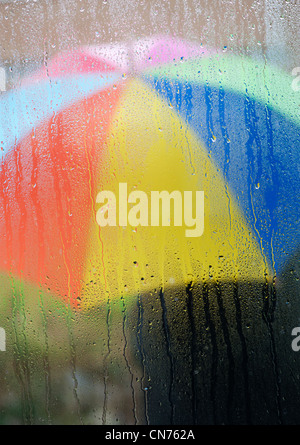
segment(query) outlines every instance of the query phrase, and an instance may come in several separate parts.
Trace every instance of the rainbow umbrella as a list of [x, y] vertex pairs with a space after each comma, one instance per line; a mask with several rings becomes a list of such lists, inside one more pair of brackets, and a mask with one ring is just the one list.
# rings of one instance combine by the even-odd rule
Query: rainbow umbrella
[[[62, 53], [46, 63], [42, 70], [21, 82], [20, 86], [1, 96], [0, 144], [2, 152], [0, 206], [0, 267], [2, 271], [49, 290], [76, 307], [89, 308], [108, 299], [134, 295], [154, 289], [198, 281], [271, 280], [282, 271], [287, 261], [299, 247], [299, 222], [297, 215], [299, 204], [299, 163], [297, 155], [299, 128], [298, 93], [291, 88], [292, 77], [276, 68], [245, 57], [210, 51], [197, 44], [158, 36], [132, 43], [84, 47]], [[124, 203], [132, 192], [143, 191], [149, 199], [152, 191], [181, 192], [204, 191], [204, 215], [199, 236], [187, 236], [187, 224], [177, 225], [172, 220], [164, 226], [151, 224], [150, 203], [148, 215], [136, 209], [129, 224], [131, 204], [127, 202], [128, 220], [116, 222], [115, 226], [100, 226], [99, 220], [114, 207], [102, 207], [98, 194], [104, 190], [114, 193], [118, 207], [120, 200], [120, 184], [126, 188]]]

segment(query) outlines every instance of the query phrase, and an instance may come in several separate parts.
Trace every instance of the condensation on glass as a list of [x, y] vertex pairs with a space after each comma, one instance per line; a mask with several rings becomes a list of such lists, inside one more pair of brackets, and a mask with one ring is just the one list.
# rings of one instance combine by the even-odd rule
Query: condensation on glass
[[[155, 424], [160, 425], [223, 424], [299, 424], [299, 356], [292, 346], [292, 330], [299, 325], [299, 145], [299, 5], [286, 1], [240, 1], [176, 0], [169, 2], [140, 0], [74, 1], [0, 1], [0, 146], [1, 150], [0, 189], [0, 382], [1, 424]], [[198, 190], [204, 192], [204, 216], [197, 212], [194, 199]], [[165, 192], [156, 210], [162, 214], [156, 219], [152, 193]], [[193, 196], [192, 207], [185, 203]]]

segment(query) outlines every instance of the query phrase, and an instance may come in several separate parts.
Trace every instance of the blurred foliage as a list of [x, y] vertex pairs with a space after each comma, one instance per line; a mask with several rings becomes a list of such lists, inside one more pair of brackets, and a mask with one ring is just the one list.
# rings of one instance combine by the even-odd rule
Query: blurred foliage
[[[132, 423], [136, 421], [134, 411], [127, 406], [132, 406], [132, 379], [138, 388], [138, 363], [133, 350], [128, 349], [126, 318], [126, 306], [123, 300], [84, 312], [76, 311], [49, 293], [11, 277], [1, 276], [1, 298], [0, 303], [1, 325], [6, 331], [6, 352], [0, 353], [0, 420], [1, 424], [20, 423], [47, 423], [51, 422], [60, 424], [77, 423]], [[109, 394], [105, 401], [105, 393]]]

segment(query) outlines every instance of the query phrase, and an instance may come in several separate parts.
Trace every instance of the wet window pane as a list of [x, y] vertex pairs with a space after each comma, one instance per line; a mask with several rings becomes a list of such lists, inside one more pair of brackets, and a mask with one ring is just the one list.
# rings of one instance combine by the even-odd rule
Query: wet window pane
[[200, 425], [205, 424], [299, 424], [300, 307], [299, 302], [299, 129], [300, 123], [299, 6], [296, 2], [265, 0], [211, 1], [85, 0], [0, 1], [0, 156], [0, 424]]

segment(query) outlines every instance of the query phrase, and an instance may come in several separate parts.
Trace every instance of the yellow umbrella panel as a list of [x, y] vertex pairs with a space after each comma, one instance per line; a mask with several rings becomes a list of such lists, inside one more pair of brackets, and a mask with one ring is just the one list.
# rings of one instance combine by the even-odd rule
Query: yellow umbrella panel
[[[269, 272], [268, 265], [254, 236], [229, 188], [205, 147], [168, 104], [163, 102], [158, 96], [140, 81], [132, 80], [125, 91], [111, 124], [105, 152], [105, 168], [99, 172], [98, 184], [91, 221], [84, 278], [82, 288], [82, 308], [88, 308], [108, 298], [117, 298], [121, 295], [131, 296], [153, 289], [205, 280], [255, 280], [264, 281]], [[204, 191], [204, 229], [201, 236], [192, 236], [192, 230], [185, 223], [185, 198], [193, 197], [192, 210], [196, 221], [196, 192]], [[175, 199], [162, 201], [161, 218], [158, 226], [150, 223], [154, 221], [152, 214], [155, 192], [166, 192], [181, 199], [181, 203]], [[99, 192], [112, 192], [115, 197], [115, 206], [105, 206], [99, 200]], [[96, 212], [106, 212], [102, 219], [116, 217], [116, 225], [99, 225], [101, 214]], [[128, 218], [119, 214], [124, 203], [124, 192], [132, 202], [127, 203]], [[167, 210], [163, 205], [171, 205], [169, 225], [164, 225], [163, 215]], [[130, 195], [136, 191], [143, 192], [143, 204], [139, 198], [142, 194]], [[197, 222], [201, 224], [201, 213]], [[136, 220], [138, 225], [131, 224]]]

